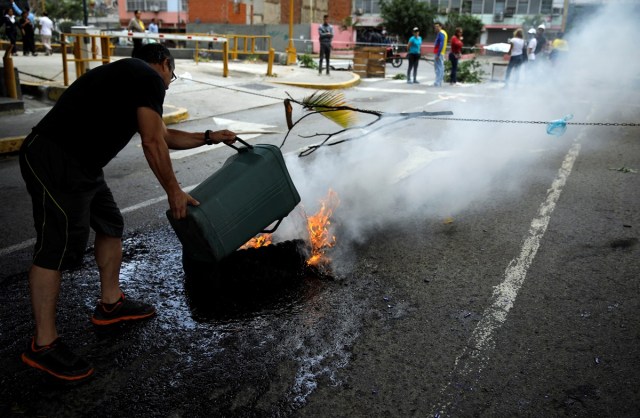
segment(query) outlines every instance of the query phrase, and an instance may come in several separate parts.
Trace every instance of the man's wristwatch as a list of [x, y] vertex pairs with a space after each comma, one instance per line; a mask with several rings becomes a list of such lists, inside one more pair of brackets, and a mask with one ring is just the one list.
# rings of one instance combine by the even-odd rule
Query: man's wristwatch
[[206, 130], [204, 134], [204, 138], [205, 142], [207, 145], [211, 145], [213, 144], [213, 140], [210, 138], [211, 130]]

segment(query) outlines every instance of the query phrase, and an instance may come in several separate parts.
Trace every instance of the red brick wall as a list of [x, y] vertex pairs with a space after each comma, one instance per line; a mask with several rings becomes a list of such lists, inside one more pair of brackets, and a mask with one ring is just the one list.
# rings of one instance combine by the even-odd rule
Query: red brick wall
[[[290, 12], [290, 4], [289, 0], [282, 0], [280, 4], [281, 10], [281, 24], [288, 24], [290, 17], [289, 10]], [[302, 0], [293, 0], [293, 9], [294, 13], [293, 16], [293, 24], [301, 24], [301, 18]]]
[[[351, 15], [351, 0], [330, 0], [328, 9], [329, 21], [333, 24], [339, 24], [347, 17]], [[281, 14], [281, 24], [289, 24], [289, 15], [290, 5], [289, 0], [283, 0], [280, 2]], [[301, 24], [301, 11], [303, 4], [303, 0], [293, 0], [293, 9], [294, 9], [293, 24]], [[317, 17], [317, 22], [303, 22], [306, 23], [321, 23], [323, 14], [316, 9], [313, 14]], [[309, 0], [305, 0], [305, 5], [309, 7]]]
[[189, 2], [189, 22], [195, 22], [199, 19], [200, 23], [221, 23], [246, 24], [246, 9], [247, 5], [243, 3], [234, 4], [232, 0], [220, 1], [222, 0], [199, 0]]
[[329, 22], [335, 25], [340, 24], [346, 17], [351, 16], [352, 3], [351, 0], [330, 0], [328, 8]]

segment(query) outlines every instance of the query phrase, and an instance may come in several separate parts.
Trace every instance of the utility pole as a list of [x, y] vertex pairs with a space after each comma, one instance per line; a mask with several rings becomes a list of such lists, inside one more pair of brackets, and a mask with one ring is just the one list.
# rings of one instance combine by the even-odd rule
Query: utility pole
[[292, 65], [296, 63], [297, 59], [297, 55], [295, 47], [293, 41], [293, 18], [294, 8], [293, 6], [294, 0], [289, 0], [289, 43], [288, 47], [286, 51], [287, 53], [287, 65]]

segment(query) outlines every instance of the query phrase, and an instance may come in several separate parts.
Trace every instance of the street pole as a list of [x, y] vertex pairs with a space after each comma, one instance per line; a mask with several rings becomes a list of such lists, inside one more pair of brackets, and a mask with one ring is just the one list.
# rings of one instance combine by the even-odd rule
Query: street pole
[[293, 43], [293, 17], [294, 9], [293, 0], [289, 0], [289, 41], [289, 45], [286, 51], [287, 53], [287, 65], [291, 65], [296, 64], [297, 59], [297, 55], [296, 50]]
[[561, 29], [562, 33], [565, 33], [566, 32], [566, 28], [568, 12], [569, 4], [569, 0], [565, 0], [564, 2], [563, 13], [562, 25]]
[[83, 22], [85, 27], [88, 26], [88, 16], [87, 1], [85, 0], [83, 0], [82, 5], [83, 3]]

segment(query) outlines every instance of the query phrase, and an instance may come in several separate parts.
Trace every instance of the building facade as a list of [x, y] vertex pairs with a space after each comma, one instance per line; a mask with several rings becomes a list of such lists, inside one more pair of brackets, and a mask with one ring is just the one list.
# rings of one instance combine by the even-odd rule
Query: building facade
[[[538, 16], [542, 18], [546, 26], [550, 31], [557, 32], [564, 30], [568, 0], [421, 0], [433, 6], [446, 20], [446, 14], [453, 13], [470, 14], [480, 19], [484, 25], [484, 29], [480, 43], [485, 44], [503, 42], [512, 35], [513, 30], [522, 27], [527, 20]], [[357, 18], [362, 26], [375, 26], [383, 23], [380, 13], [379, 0], [354, 0], [354, 18]]]
[[142, 14], [141, 18], [146, 24], [154, 17], [162, 28], [184, 28], [188, 23], [253, 25], [266, 24], [288, 24], [290, 20], [290, 11], [293, 5], [293, 24], [309, 24], [322, 22], [323, 15], [328, 14], [333, 24], [339, 24], [352, 15], [352, 0], [197, 0], [123, 0], [118, 3], [118, 12], [121, 25], [125, 28], [136, 10], [140, 10]]

